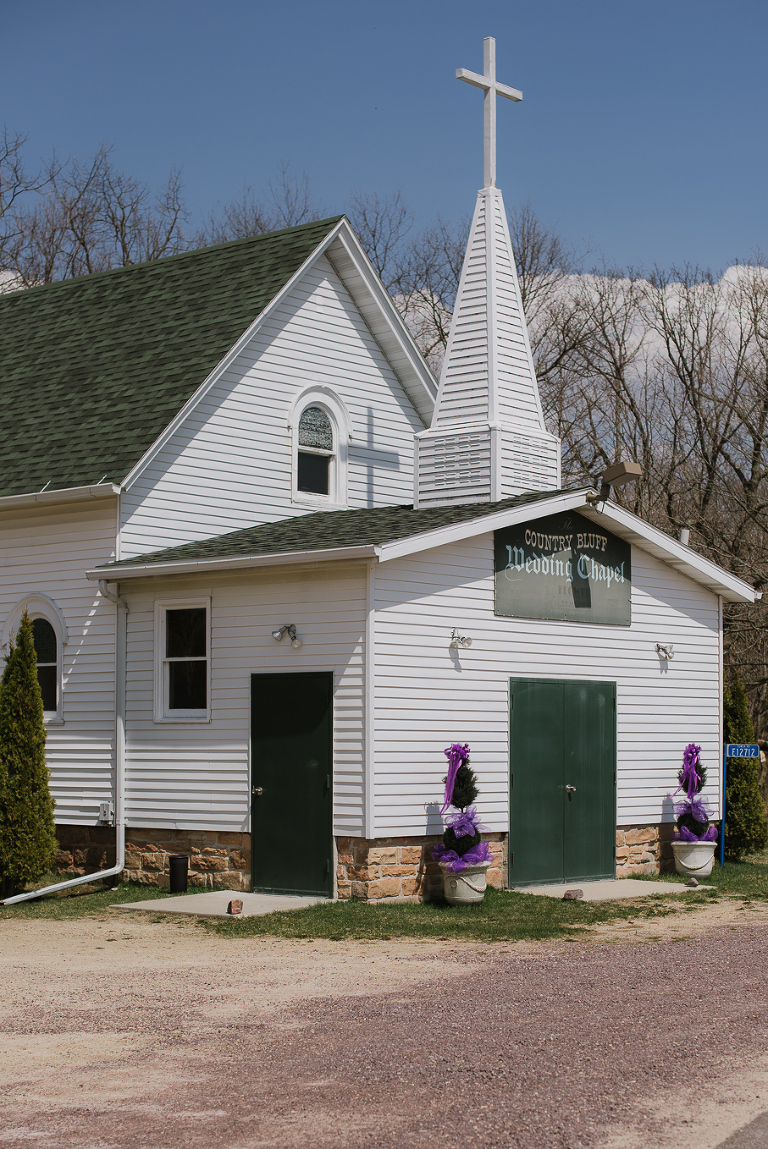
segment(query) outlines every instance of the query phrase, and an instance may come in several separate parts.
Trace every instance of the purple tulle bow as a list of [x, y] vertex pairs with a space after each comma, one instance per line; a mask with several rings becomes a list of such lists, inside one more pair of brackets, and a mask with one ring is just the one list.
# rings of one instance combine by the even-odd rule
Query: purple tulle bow
[[478, 815], [475, 807], [469, 807], [468, 809], [446, 818], [446, 824], [453, 829], [456, 838], [460, 838], [468, 835], [473, 836], [483, 828], [477, 820]]
[[434, 848], [432, 854], [433, 859], [443, 863], [446, 869], [452, 872], [458, 872], [470, 866], [480, 864], [491, 860], [492, 856], [487, 842], [481, 842], [461, 857], [455, 850], [450, 850], [442, 843], [438, 843]]
[[684, 826], [681, 826], [677, 832], [677, 836], [676, 840], [687, 842], [695, 842], [714, 841], [717, 837], [717, 830], [716, 826], [710, 826], [704, 834], [700, 835], [696, 835]]
[[674, 794], [684, 790], [691, 801], [701, 788], [701, 776], [699, 771], [701, 747], [692, 743], [686, 746], [683, 756], [683, 766], [680, 784]]
[[460, 767], [469, 757], [469, 745], [456, 743], [444, 750], [449, 763], [444, 796], [444, 802], [440, 812], [444, 814], [452, 803], [453, 793], [457, 774]]

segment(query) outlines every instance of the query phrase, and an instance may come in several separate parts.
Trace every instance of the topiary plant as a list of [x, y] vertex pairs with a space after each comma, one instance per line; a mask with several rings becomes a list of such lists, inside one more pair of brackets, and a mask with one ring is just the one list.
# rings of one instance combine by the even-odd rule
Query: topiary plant
[[717, 837], [717, 828], [710, 824], [709, 816], [702, 799], [698, 797], [706, 782], [707, 773], [700, 760], [701, 747], [692, 743], [685, 747], [683, 758], [683, 766], [678, 775], [678, 791], [683, 790], [686, 794], [686, 799], [676, 805], [675, 810], [677, 814], [675, 839], [683, 842], [706, 841], [715, 841]]
[[12, 888], [39, 877], [51, 868], [57, 846], [45, 751], [46, 734], [43, 719], [43, 703], [37, 675], [37, 659], [34, 645], [32, 622], [25, 610], [17, 634], [11, 644], [0, 684], [0, 877], [6, 894]]
[[476, 800], [478, 793], [476, 775], [469, 765], [469, 748], [467, 744], [455, 743], [444, 751], [449, 763], [448, 775], [443, 780], [445, 785], [444, 798], [441, 814], [445, 816], [451, 806], [456, 810], [456, 814], [448, 814], [446, 818], [447, 825], [443, 835], [443, 840], [434, 847], [432, 858], [443, 863], [447, 869], [456, 872], [491, 860], [489, 845], [481, 840], [481, 829], [476, 810], [472, 804]]

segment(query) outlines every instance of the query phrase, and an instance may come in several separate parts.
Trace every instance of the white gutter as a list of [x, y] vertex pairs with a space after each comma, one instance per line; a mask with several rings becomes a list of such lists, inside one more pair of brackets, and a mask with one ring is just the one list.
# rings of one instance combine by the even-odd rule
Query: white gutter
[[5, 899], [2, 904], [9, 905], [39, 897], [78, 885], [119, 875], [125, 867], [125, 824], [124, 801], [125, 779], [125, 723], [127, 604], [119, 595], [109, 590], [104, 579], [99, 582], [99, 593], [117, 605], [116, 634], [116, 737], [114, 794], [116, 837], [116, 861], [114, 866]]
[[64, 503], [92, 498], [111, 497], [120, 493], [121, 487], [111, 483], [99, 484], [54, 490], [45, 490], [17, 495], [0, 497], [0, 510], [29, 505]]
[[325, 563], [331, 561], [366, 559], [378, 556], [380, 547], [370, 544], [358, 546], [332, 548], [310, 551], [296, 551], [267, 554], [169, 562], [140, 563], [110, 568], [99, 567], [86, 571], [86, 578], [101, 583], [106, 576], [116, 578], [154, 577], [212, 571], [224, 571], [276, 565]]

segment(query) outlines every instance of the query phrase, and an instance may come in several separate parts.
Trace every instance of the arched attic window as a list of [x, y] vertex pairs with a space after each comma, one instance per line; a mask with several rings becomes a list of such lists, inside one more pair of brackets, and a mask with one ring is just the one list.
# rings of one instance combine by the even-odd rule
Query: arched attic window
[[329, 415], [320, 406], [312, 405], [305, 408], [300, 417], [298, 433], [297, 474], [297, 488], [298, 492], [328, 496], [331, 492], [331, 474], [334, 457], [334, 439], [333, 428]]
[[349, 433], [349, 418], [344, 405], [329, 388], [322, 386], [309, 388], [296, 398], [288, 421], [293, 434], [293, 501], [310, 506], [345, 507], [347, 498], [347, 462]]

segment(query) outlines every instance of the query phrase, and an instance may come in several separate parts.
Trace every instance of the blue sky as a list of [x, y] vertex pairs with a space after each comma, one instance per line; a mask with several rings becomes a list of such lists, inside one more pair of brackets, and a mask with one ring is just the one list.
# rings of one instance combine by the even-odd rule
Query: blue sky
[[398, 187], [421, 221], [470, 213], [482, 178], [482, 94], [453, 78], [457, 66], [482, 71], [482, 37], [496, 36], [498, 79], [524, 91], [523, 104], [498, 101], [498, 181], [508, 204], [529, 199], [537, 213], [577, 248], [616, 265], [666, 266], [687, 261], [718, 269], [768, 243], [765, 187], [768, 182], [768, 70], [765, 65], [768, 13], [764, 0], [618, 0], [460, 0], [283, 0], [150, 0], [0, 0], [4, 46], [0, 94], [4, 122], [29, 135], [28, 154], [87, 157], [101, 140], [113, 141], [118, 166], [156, 186], [173, 164], [183, 168], [187, 201], [196, 220], [217, 203], [236, 197], [247, 182], [259, 191], [284, 160], [297, 175], [306, 170], [316, 200], [331, 213], [343, 210], [352, 189], [385, 194]]

